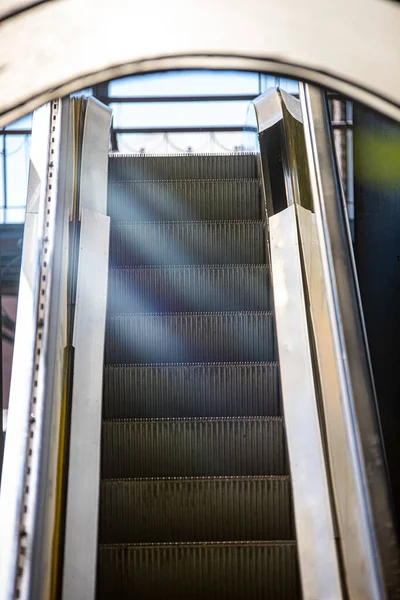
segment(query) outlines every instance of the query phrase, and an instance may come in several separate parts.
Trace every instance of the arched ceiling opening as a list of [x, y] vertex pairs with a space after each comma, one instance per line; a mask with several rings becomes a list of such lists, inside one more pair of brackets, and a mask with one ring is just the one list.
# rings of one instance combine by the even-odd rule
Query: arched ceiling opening
[[316, 0], [232, 0], [228, 3], [224, 0], [154, 0], [147, 2], [136, 0], [57, 0], [37, 2], [6, 0], [0, 11], [0, 74], [0, 127], [18, 118], [52, 98], [122, 75], [172, 69], [195, 68], [238, 69], [268, 72], [308, 80], [338, 91], [364, 103], [395, 119], [400, 120], [400, 5], [384, 0], [336, 0], [332, 3]]

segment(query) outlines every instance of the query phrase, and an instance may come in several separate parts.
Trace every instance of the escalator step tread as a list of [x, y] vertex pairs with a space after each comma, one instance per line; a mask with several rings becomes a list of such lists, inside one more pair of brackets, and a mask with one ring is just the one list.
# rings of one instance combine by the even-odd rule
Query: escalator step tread
[[143, 599], [183, 599], [242, 600], [246, 598], [267, 598], [273, 600], [295, 600], [300, 598], [296, 557], [297, 551], [295, 542], [251, 542], [138, 545], [114, 545], [100, 546], [98, 564], [98, 600], [129, 600], [133, 597]]
[[279, 367], [277, 363], [259, 363], [241, 364], [222, 363], [218, 364], [188, 364], [151, 366], [114, 365], [105, 367], [103, 378], [103, 419], [171, 417], [234, 416], [280, 416], [281, 410]]
[[117, 314], [109, 316], [106, 324], [105, 347], [105, 364], [140, 364], [173, 362], [177, 363], [222, 362], [267, 362], [276, 360], [274, 322], [272, 312], [228, 312], [226, 313], [184, 313], [160, 315], [136, 314]]
[[202, 541], [255, 540], [291, 540], [295, 536], [291, 517], [290, 482], [288, 477], [267, 477], [231, 477], [150, 479], [132, 480], [101, 480], [100, 492], [99, 538], [101, 543], [129, 543]]
[[252, 179], [258, 177], [256, 155], [251, 153], [238, 154], [167, 155], [142, 156], [122, 154], [109, 154], [108, 175], [110, 181], [118, 180], [141, 181], [192, 179]]
[[173, 477], [208, 476], [227, 476], [288, 475], [288, 468], [285, 447], [283, 419], [279, 417], [242, 417], [238, 418], [206, 418], [105, 420], [102, 425], [101, 472], [102, 478]]
[[143, 313], [234, 311], [267, 311], [271, 309], [270, 272], [268, 265], [224, 265], [208, 266], [118, 268], [110, 269], [109, 276], [108, 313], [122, 313], [126, 312]]
[[200, 180], [154, 181], [149, 182], [135, 181], [113, 181], [109, 183], [108, 192], [108, 214], [114, 221], [182, 221], [235, 220], [256, 220], [261, 219], [261, 206], [258, 179], [218, 180]]
[[97, 600], [164, 599], [225, 599], [262, 598], [296, 600], [300, 595], [291, 492], [277, 358], [271, 285], [256, 154], [161, 156], [109, 155], [108, 211], [111, 218], [109, 283], [104, 360]]
[[262, 221], [233, 221], [136, 223], [128, 222], [112, 222], [110, 232], [110, 265], [115, 266], [162, 266], [224, 264], [264, 264], [266, 254]]

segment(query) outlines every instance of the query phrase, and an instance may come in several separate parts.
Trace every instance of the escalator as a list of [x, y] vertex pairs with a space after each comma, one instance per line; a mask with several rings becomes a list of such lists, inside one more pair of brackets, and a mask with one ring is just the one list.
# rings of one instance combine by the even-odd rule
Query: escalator
[[138, 156], [109, 153], [110, 109], [92, 99], [54, 101], [35, 114], [15, 345], [9, 421], [0, 502], [0, 600], [87, 600], [183, 598], [370, 600], [398, 597], [398, 550], [363, 319], [324, 93], [300, 82], [300, 100], [273, 88], [252, 102], [248, 132], [256, 152], [219, 155]]
[[297, 558], [289, 470], [282, 413], [270, 273], [256, 156], [246, 155], [141, 157], [112, 155], [109, 161], [108, 211], [111, 218], [109, 283], [105, 353], [101, 466], [97, 599], [116, 598], [299, 598]]

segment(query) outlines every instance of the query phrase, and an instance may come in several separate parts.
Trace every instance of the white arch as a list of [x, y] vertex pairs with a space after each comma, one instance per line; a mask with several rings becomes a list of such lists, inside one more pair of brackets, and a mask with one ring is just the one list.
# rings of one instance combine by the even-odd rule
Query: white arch
[[[306, 78], [336, 89], [366, 103], [395, 118], [400, 120], [400, 5], [389, 0], [232, 0], [60, 0], [36, 3], [28, 0], [6, 0], [0, 11], [0, 20], [5, 17], [0, 26], [0, 126], [17, 118], [50, 99], [103, 80], [129, 73], [176, 68], [238, 68], [273, 72]], [[17, 14], [9, 16], [14, 6]]]

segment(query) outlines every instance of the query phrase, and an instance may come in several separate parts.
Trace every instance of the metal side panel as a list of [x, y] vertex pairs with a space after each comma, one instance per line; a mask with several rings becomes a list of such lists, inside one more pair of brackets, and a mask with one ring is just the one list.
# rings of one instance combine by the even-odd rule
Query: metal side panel
[[329, 454], [338, 521], [340, 539], [347, 584], [351, 598], [376, 598], [372, 592], [370, 578], [364, 575], [369, 572], [368, 547], [362, 525], [359, 506], [356, 500], [358, 494], [357, 483], [353, 473], [352, 460], [354, 448], [346, 431], [346, 419], [342, 405], [342, 383], [337, 365], [335, 342], [331, 326], [326, 289], [318, 241], [318, 233], [316, 228], [315, 215], [304, 208], [297, 206], [298, 220], [310, 306], [310, 310], [317, 357], [325, 419]]
[[92, 600], [95, 594], [100, 455], [102, 379], [107, 293], [109, 235], [109, 218], [84, 208], [82, 215], [79, 263], [78, 268], [77, 291], [73, 344], [75, 348], [69, 465], [63, 584], [62, 595], [63, 600]]
[[14, 596], [17, 573], [20, 537], [21, 533], [20, 522], [24, 499], [24, 483], [27, 458], [27, 446], [29, 434], [37, 323], [37, 317], [42, 231], [46, 198], [51, 106], [47, 105], [34, 112], [27, 203], [18, 303], [8, 419], [7, 438], [5, 448], [0, 499], [0, 600], [11, 600]]
[[[310, 177], [326, 295], [337, 369], [340, 383], [340, 406], [336, 407], [342, 416], [349, 450], [348, 459], [353, 485], [348, 484], [347, 493], [340, 507], [337, 495], [340, 534], [347, 537], [350, 524], [356, 512], [358, 521], [351, 524], [359, 533], [352, 538], [352, 549], [343, 547], [344, 563], [349, 593], [353, 598], [399, 598], [399, 550], [396, 537], [389, 490], [373, 381], [352, 248], [329, 127], [328, 110], [323, 92], [316, 87], [300, 84], [300, 100], [302, 105], [306, 146], [310, 167]], [[357, 539], [361, 541], [357, 549], [357, 555], [353, 552]], [[335, 488], [340, 484], [333, 481]]]
[[[58, 161], [57, 195], [52, 199], [54, 228], [53, 235], [55, 241], [52, 262], [51, 277], [47, 276], [48, 285], [50, 289], [48, 304], [49, 318], [47, 325], [48, 331], [48, 346], [46, 362], [45, 396], [41, 455], [36, 520], [37, 533], [33, 547], [32, 570], [29, 598], [50, 598], [56, 584], [60, 528], [60, 503], [62, 479], [59, 470], [60, 454], [63, 448], [64, 434], [64, 412], [65, 408], [64, 383], [66, 365], [67, 327], [67, 284], [69, 268], [69, 217], [73, 200], [71, 181], [71, 159], [73, 155], [73, 138], [71, 128], [70, 102], [68, 98], [60, 101], [61, 118], [59, 127], [60, 143]], [[49, 205], [45, 215], [49, 218]], [[54, 204], [55, 198], [57, 202], [56, 208]]]
[[272, 276], [276, 318], [277, 340], [281, 372], [282, 396], [293, 490], [295, 521], [297, 537], [302, 588], [304, 599], [326, 599], [337, 600], [342, 598], [342, 593], [334, 535], [333, 522], [317, 407], [305, 305], [295, 208], [293, 205], [269, 219]]
[[80, 191], [80, 210], [87, 209], [103, 214], [107, 214], [107, 190], [108, 156], [109, 135], [111, 118], [111, 109], [104, 105], [94, 98], [88, 97], [84, 125], [82, 148]]

